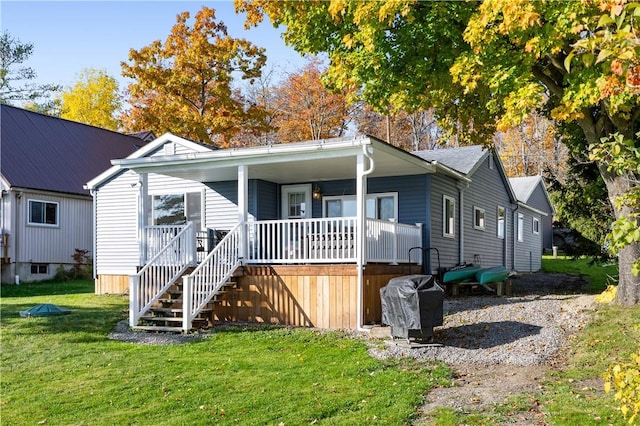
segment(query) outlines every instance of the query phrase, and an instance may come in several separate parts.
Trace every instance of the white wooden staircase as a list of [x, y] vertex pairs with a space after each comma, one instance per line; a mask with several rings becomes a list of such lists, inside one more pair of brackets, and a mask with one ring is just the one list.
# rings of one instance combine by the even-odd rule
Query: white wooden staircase
[[215, 306], [230, 287], [235, 287], [234, 278], [241, 273], [241, 259], [238, 253], [238, 244], [240, 236], [240, 226], [229, 232], [205, 258], [201, 263], [196, 266], [195, 257], [195, 235], [190, 222], [159, 250], [136, 275], [130, 276], [130, 295], [129, 326], [135, 329], [162, 332], [187, 332], [192, 329], [212, 326]]
[[[149, 309], [146, 314], [140, 317], [135, 329], [153, 332], [182, 332], [184, 312], [183, 305], [183, 280], [178, 280], [163, 293]], [[232, 278], [221, 286], [221, 287], [208, 302], [191, 321], [191, 325], [190, 329], [206, 329], [214, 326], [214, 314], [216, 306], [220, 303], [228, 292], [237, 287], [237, 283], [235, 279], [242, 272], [236, 272]], [[193, 272], [193, 268], [190, 268], [185, 275], [188, 275]]]

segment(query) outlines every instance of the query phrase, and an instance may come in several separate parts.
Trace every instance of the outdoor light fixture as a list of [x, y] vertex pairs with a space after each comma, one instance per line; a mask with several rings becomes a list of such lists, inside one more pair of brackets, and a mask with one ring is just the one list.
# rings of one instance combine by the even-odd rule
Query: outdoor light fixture
[[313, 199], [317, 200], [321, 199], [321, 195], [320, 187], [316, 184], [313, 189], [312, 195], [313, 197]]

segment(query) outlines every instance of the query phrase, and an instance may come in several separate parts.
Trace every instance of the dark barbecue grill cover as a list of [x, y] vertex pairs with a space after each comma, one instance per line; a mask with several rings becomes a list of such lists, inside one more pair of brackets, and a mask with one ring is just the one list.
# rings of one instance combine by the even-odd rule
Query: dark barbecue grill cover
[[391, 326], [393, 337], [409, 337], [409, 330], [420, 330], [421, 334], [432, 335], [433, 327], [443, 325], [443, 309], [444, 291], [437, 285], [433, 276], [429, 275], [411, 275], [391, 279], [386, 286], [380, 289], [382, 313], [382, 322]]

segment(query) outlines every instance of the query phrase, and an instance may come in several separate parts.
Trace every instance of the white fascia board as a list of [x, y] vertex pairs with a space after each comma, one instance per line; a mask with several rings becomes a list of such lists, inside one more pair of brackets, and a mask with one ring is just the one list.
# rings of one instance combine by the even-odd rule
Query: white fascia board
[[357, 155], [361, 150], [361, 146], [371, 144], [369, 139], [354, 139], [349, 141], [328, 142], [324, 141], [313, 144], [290, 144], [248, 148], [219, 150], [179, 155], [121, 159], [112, 161], [113, 164], [122, 168], [129, 168], [138, 170], [151, 169], [155, 171], [178, 169], [182, 169], [186, 166], [193, 167], [200, 165], [205, 166], [213, 162], [222, 166], [227, 162], [235, 166], [241, 165], [269, 164], [282, 162], [333, 158]]
[[542, 216], [548, 216], [548, 214], [547, 213], [530, 206], [523, 202], [519, 201], [518, 202], [518, 207], [522, 207], [533, 212], [541, 215]]
[[[187, 147], [197, 152], [211, 152], [212, 149], [199, 144], [177, 136], [167, 132], [144, 146], [127, 157], [125, 159], [136, 159], [145, 158], [146, 155], [154, 151], [167, 142], [173, 142]], [[113, 166], [108, 169], [84, 185], [84, 189], [92, 190], [99, 186], [124, 168], [118, 165], [113, 165]], [[116, 160], [112, 159], [111, 163], [116, 164]]]
[[11, 184], [9, 182], [4, 176], [5, 175], [0, 175], [0, 184], [1, 184], [0, 188], [3, 189], [8, 190], [11, 188]]

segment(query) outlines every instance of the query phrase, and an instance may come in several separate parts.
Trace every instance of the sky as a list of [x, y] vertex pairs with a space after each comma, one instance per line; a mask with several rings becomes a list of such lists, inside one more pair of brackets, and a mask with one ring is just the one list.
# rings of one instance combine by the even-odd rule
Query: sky
[[287, 47], [281, 37], [281, 30], [274, 28], [267, 20], [258, 27], [244, 30], [244, 16], [235, 14], [232, 0], [205, 1], [56, 1], [0, 0], [0, 28], [24, 44], [33, 44], [33, 52], [28, 61], [21, 65], [35, 69], [38, 78], [32, 82], [58, 84], [66, 88], [74, 85], [83, 69], [91, 68], [105, 71], [120, 82], [120, 89], [125, 89], [127, 82], [121, 75], [121, 62], [127, 61], [130, 48], [138, 50], [156, 40], [165, 41], [176, 21], [176, 15], [187, 10], [193, 18], [198, 10], [205, 6], [216, 10], [216, 20], [224, 22], [230, 35], [237, 38], [245, 38], [266, 49], [267, 67], [282, 75], [289, 71], [296, 71], [306, 64], [306, 60], [292, 49]]

